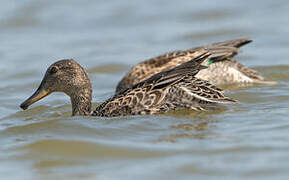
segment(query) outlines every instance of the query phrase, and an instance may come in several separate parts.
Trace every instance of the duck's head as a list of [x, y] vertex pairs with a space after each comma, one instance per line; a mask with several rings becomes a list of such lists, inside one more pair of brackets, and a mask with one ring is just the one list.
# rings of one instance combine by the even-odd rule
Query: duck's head
[[35, 93], [21, 104], [20, 107], [25, 110], [32, 104], [36, 102], [50, 94], [54, 92], [63, 92], [69, 96], [70, 96], [72, 104], [72, 115], [86, 115], [90, 114], [91, 106], [91, 97], [92, 91], [90, 81], [85, 71], [76, 61], [72, 60], [60, 60], [51, 65], [47, 70], [43, 79], [41, 83]]

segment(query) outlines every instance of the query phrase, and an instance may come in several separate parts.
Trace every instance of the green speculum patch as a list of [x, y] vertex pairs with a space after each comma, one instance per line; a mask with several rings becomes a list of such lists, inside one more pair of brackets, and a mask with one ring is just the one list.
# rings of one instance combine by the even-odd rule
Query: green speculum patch
[[206, 64], [206, 66], [208, 66], [212, 63], [214, 62], [211, 60], [209, 60]]

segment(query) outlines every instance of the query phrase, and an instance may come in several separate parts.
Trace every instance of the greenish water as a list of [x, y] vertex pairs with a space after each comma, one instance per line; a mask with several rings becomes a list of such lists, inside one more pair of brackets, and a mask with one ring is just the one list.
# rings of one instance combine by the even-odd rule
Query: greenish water
[[[198, 2], [192, 1], [166, 1], [162, 0], [150, 1], [69, 1], [57, 0], [45, 1], [27, 0], [19, 2], [9, 0], [1, 2], [0, 10], [0, 127], [0, 179], [22, 180], [39, 179], [219, 179], [287, 179], [289, 175], [288, 151], [289, 127], [289, 68], [288, 59], [289, 33], [288, 15], [289, 2], [284, 0], [255, 2], [222, 0], [217, 2], [206, 0]], [[236, 85], [225, 87], [228, 91], [227, 95], [239, 100], [239, 104], [225, 107], [212, 112], [200, 113], [189, 111], [181, 111], [155, 116], [142, 116], [111, 118], [87, 117], [71, 117], [71, 105], [68, 97], [60, 93], [55, 93], [33, 105], [26, 112], [20, 109], [19, 104], [37, 88], [47, 67], [56, 60], [66, 58], [73, 58], [86, 68], [93, 84], [93, 98], [94, 106], [111, 96], [117, 83], [129, 68], [140, 61], [172, 50], [183, 49], [238, 37], [250, 37], [255, 41], [245, 47], [237, 59], [244, 64], [255, 68], [268, 79], [278, 81], [278, 84], [270, 86], [254, 85], [236, 89]]]

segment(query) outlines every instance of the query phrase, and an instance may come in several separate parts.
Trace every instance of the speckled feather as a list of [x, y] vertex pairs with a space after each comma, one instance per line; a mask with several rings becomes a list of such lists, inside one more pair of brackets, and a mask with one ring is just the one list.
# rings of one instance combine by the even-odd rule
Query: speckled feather
[[19, 106], [25, 110], [32, 104], [54, 92], [63, 92], [70, 97], [72, 105], [72, 116], [85, 116], [89, 115], [110, 117], [115, 116], [119, 116], [143, 114], [150, 114], [161, 113], [177, 109], [182, 109], [186, 108], [196, 110], [203, 110], [210, 106], [216, 106], [217, 104], [232, 103], [237, 102], [225, 96], [222, 91], [206, 81], [194, 77], [200, 70], [208, 67], [201, 65], [204, 61], [208, 61], [212, 53], [202, 49], [197, 57], [169, 70], [158, 73], [146, 80], [138, 83], [132, 87], [122, 91], [98, 106], [92, 114], [91, 107], [92, 91], [90, 81], [84, 69], [74, 60], [61, 60], [54, 63], [48, 68], [37, 90]]
[[207, 106], [228, 103], [235, 103], [236, 101], [225, 96], [221, 90], [212, 85], [207, 81], [201, 80], [194, 77], [198, 72], [198, 71], [207, 67], [199, 65], [211, 55], [211, 54], [205, 51], [200, 51], [200, 55], [194, 59], [167, 71], [161, 72], [153, 76], [148, 79], [137, 84], [130, 88], [120, 92], [97, 107], [91, 115], [98, 116], [112, 116], [133, 115], [137, 115], [161, 113], [173, 110], [186, 108], [196, 110], [205, 110]]
[[[246, 38], [242, 38], [238, 39], [232, 40], [211, 44], [206, 46], [197, 47], [182, 51], [176, 51], [165, 54], [142, 62], [133, 67], [122, 79], [117, 85], [116, 92], [118, 92], [124, 89], [131, 87], [135, 84], [149, 78], [153, 75], [162, 71], [165, 71], [179, 65], [192, 59], [198, 56], [202, 50], [208, 50], [211, 54], [210, 58], [214, 63], [210, 64], [208, 68], [200, 71], [196, 76], [197, 77], [204, 80], [207, 80], [216, 85], [231, 83], [255, 83], [266, 83], [265, 79], [254, 70], [247, 67], [234, 60], [233, 61], [233, 57], [238, 54], [240, 47], [246, 44], [251, 42], [251, 40]], [[206, 65], [209, 63], [205, 60], [202, 65]]]

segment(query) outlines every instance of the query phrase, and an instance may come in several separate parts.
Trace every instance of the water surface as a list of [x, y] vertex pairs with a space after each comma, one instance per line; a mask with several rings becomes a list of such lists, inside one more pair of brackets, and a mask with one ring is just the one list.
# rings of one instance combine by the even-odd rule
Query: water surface
[[[33, 0], [13, 1], [3, 0], [0, 7], [0, 103], [0, 179], [101, 179], [257, 179], [287, 179], [289, 175], [289, 156], [288, 152], [289, 126], [289, 70], [288, 57], [289, 35], [288, 13], [289, 1], [281, 0], [274, 1], [266, 0], [261, 2], [220, 0], [215, 2], [207, 0], [199, 1], [111, 1], [103, 0], [93, 1], [61, 0], [41, 1]], [[39, 84], [47, 67], [58, 59], [73, 58], [86, 68], [93, 84], [93, 98], [94, 106], [111, 96], [117, 83], [131, 66], [143, 60], [169, 51], [187, 48], [240, 37], [251, 37], [254, 42], [242, 48], [242, 52], [238, 57], [238, 61], [259, 71], [268, 79], [278, 81], [277, 85], [270, 86], [258, 85], [243, 87], [230, 86], [224, 88], [236, 90], [226, 92], [228, 96], [238, 99], [240, 103], [207, 113], [200, 113], [189, 111], [182, 111], [170, 113], [164, 115], [111, 118], [85, 117], [71, 117], [71, 105], [68, 97], [61, 93], [55, 93], [33, 105], [25, 112], [18, 107], [22, 101], [32, 94]]]

